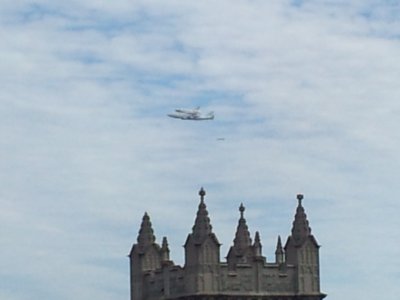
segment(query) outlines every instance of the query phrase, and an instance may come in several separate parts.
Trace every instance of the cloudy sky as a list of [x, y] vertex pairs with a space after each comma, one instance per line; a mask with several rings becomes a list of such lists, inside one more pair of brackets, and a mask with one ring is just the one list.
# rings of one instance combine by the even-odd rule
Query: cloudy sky
[[[129, 299], [129, 272], [127, 255], [136, 239], [141, 219], [146, 210], [150, 215], [158, 242], [165, 236], [169, 239], [172, 260], [183, 263], [183, 244], [192, 227], [199, 199], [197, 193], [202, 185], [207, 190], [206, 201], [214, 231], [222, 244], [221, 257], [225, 257], [234, 237], [241, 201], [246, 207], [245, 215], [253, 238], [256, 230], [260, 231], [264, 255], [272, 262], [278, 233], [285, 240], [290, 232], [296, 205], [296, 193], [305, 193], [304, 205], [314, 234], [321, 246], [321, 287], [331, 300], [354, 299], [376, 299], [397, 300], [400, 293], [400, 221], [398, 216], [400, 185], [400, 3], [396, 0], [307, 1], [273, 0], [210, 1], [100, 0], [0, 0], [0, 207], [0, 300], [63, 299]], [[196, 107], [215, 112], [215, 121], [191, 122], [168, 118], [166, 114], [179, 107]]]

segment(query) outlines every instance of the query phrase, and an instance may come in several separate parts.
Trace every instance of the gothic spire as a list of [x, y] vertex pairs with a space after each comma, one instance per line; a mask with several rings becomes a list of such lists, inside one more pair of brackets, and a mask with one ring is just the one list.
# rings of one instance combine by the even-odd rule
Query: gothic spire
[[167, 237], [164, 236], [162, 242], [162, 248], [160, 248], [164, 251], [168, 251], [169, 252]]
[[167, 237], [163, 237], [161, 251], [161, 260], [164, 262], [166, 262], [170, 260], [169, 255], [170, 251], [168, 246]]
[[200, 198], [200, 205], [199, 203], [197, 214], [193, 228], [192, 227], [193, 236], [196, 240], [200, 240], [206, 236], [207, 236], [212, 233], [212, 227], [210, 223], [210, 220], [208, 216], [208, 212], [206, 208], [206, 206], [204, 202], [204, 197], [206, 193], [204, 189], [202, 187], [199, 192]]
[[278, 253], [283, 253], [283, 249], [281, 241], [281, 238], [279, 234], [278, 236], [277, 245], [275, 253], [277, 254]]
[[149, 216], [148, 216], [147, 212], [146, 212], [143, 217], [140, 230], [139, 229], [139, 234], [137, 240], [139, 246], [141, 247], [145, 247], [154, 243], [155, 242], [155, 238]]
[[278, 238], [277, 245], [275, 253], [276, 263], [280, 263], [279, 264], [284, 262], [284, 253], [281, 241], [281, 237], [279, 235]]
[[296, 244], [302, 244], [307, 237], [311, 234], [311, 228], [309, 227], [309, 223], [307, 219], [307, 216], [304, 209], [302, 205], [303, 195], [298, 193], [297, 197], [298, 201], [298, 205], [296, 211], [295, 218], [293, 224], [292, 231], [292, 236]]
[[250, 246], [252, 242], [250, 236], [244, 215], [245, 208], [241, 202], [241, 204], [239, 208], [240, 214], [240, 218], [238, 224], [236, 233], [234, 241], [234, 247], [238, 253], [242, 253], [245, 250]]
[[254, 251], [254, 255], [257, 257], [261, 257], [262, 251], [262, 247], [260, 239], [260, 236], [258, 231], [256, 231], [255, 236], [253, 247]]

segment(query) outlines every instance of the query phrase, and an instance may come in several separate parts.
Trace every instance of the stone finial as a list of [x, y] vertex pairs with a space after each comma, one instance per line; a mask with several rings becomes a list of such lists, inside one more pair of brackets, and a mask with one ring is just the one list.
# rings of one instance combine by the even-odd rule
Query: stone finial
[[244, 214], [245, 208], [243, 205], [243, 204], [242, 202], [239, 208], [240, 214], [240, 218], [243, 219], [244, 218]]
[[202, 186], [199, 192], [199, 194], [201, 198], [201, 200], [204, 200], [204, 195], [205, 197], [206, 193], [203, 187]]
[[297, 194], [298, 203], [301, 207], [302, 203], [302, 201], [304, 197], [304, 195], [302, 194]]

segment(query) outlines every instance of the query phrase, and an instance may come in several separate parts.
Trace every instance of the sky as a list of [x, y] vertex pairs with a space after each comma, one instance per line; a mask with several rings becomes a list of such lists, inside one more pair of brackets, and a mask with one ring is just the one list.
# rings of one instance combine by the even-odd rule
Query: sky
[[[129, 299], [129, 262], [127, 255], [136, 239], [144, 211], [149, 214], [158, 243], [167, 235], [173, 261], [180, 265], [183, 261], [183, 245], [192, 228], [199, 201], [198, 191], [202, 186], [206, 191], [206, 202], [214, 232], [222, 245], [220, 257], [225, 257], [233, 240], [239, 216], [238, 207], [243, 202], [250, 232], [260, 231], [264, 256], [272, 263], [278, 234], [285, 241], [290, 232], [297, 202], [295, 194], [304, 193], [304, 205], [312, 231], [320, 245], [321, 289], [331, 300], [354, 299], [376, 299], [397, 300], [400, 293], [400, 225], [398, 200], [400, 171], [400, 2], [393, 0], [308, 1], [272, 0], [200, 1], [112, 0], [37, 0], [0, 0], [0, 299], [15, 300], [40, 299], [78, 300], [89, 299]], [[165, 116], [178, 108], [197, 108], [215, 113], [214, 121], [194, 122], [172, 119]]]

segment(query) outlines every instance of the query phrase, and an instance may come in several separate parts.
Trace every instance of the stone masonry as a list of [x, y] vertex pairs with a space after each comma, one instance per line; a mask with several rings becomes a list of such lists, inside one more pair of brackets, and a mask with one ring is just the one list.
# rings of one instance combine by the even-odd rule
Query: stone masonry
[[183, 267], [174, 264], [170, 259], [167, 238], [163, 238], [161, 246], [156, 242], [149, 216], [145, 213], [136, 243], [129, 254], [130, 262], [130, 270], [131, 300], [160, 300], [165, 299], [240, 300], [249, 299], [256, 300], [319, 300], [327, 296], [320, 291], [319, 246], [311, 231], [302, 203], [303, 195], [297, 195], [298, 203], [292, 227], [291, 234], [287, 239], [286, 244], [282, 247], [281, 238], [278, 236], [274, 262], [268, 262], [262, 254], [262, 248], [259, 232], [255, 233], [254, 242], [252, 242], [244, 214], [245, 208], [241, 203], [239, 210], [240, 214], [236, 233], [233, 243], [228, 253], [226, 262], [220, 262], [220, 244], [212, 228], [204, 200], [205, 192], [202, 188], [199, 193], [200, 201], [194, 225], [184, 244], [185, 252], [185, 263]]

